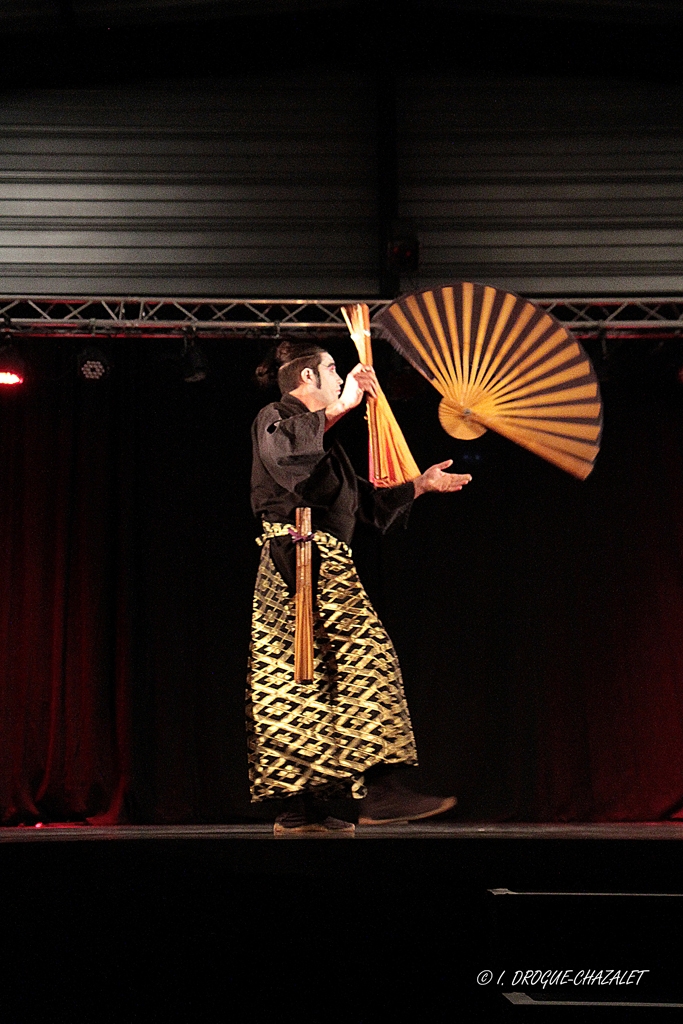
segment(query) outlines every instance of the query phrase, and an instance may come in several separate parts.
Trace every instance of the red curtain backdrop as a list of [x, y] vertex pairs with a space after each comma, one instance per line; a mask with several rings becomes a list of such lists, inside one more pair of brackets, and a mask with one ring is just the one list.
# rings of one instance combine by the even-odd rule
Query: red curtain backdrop
[[[250, 421], [264, 399], [249, 383], [258, 355], [251, 342], [207, 344], [211, 373], [204, 384], [184, 384], [167, 344], [129, 342], [115, 346], [113, 375], [96, 386], [75, 379], [75, 342], [32, 344], [29, 386], [0, 396], [0, 809], [4, 824], [61, 821], [207, 822], [241, 820], [260, 813], [249, 806], [243, 718], [244, 677], [257, 549], [248, 498]], [[394, 406], [419, 464], [451, 457], [475, 479], [462, 495], [419, 499], [406, 533], [380, 539], [361, 530], [354, 547], [367, 588], [396, 643], [403, 667], [422, 762], [415, 785], [458, 794], [463, 818], [478, 820], [648, 820], [673, 815], [683, 804], [683, 393], [666, 359], [648, 357], [633, 346], [605, 382], [606, 422], [604, 445], [593, 475], [581, 484], [490, 433], [469, 445], [452, 441], [438, 427], [434, 395], [426, 390]], [[362, 471], [366, 444], [361, 413], [342, 426], [349, 452]], [[348, 344], [333, 348], [341, 364], [353, 357]]]

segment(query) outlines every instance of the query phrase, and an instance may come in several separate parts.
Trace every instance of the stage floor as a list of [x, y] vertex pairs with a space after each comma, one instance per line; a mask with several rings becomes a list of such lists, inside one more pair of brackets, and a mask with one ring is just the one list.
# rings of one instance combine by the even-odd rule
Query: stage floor
[[[5, 943], [3, 1007], [11, 1024], [163, 1024], [176, 1016], [205, 1024], [315, 1020], [361, 1024], [536, 1023], [539, 1005], [555, 1005], [560, 1016], [609, 1024], [618, 1013], [620, 1024], [642, 1023], [646, 1007], [680, 1007], [683, 999], [677, 942], [683, 918], [681, 849], [683, 822], [621, 823], [439, 823], [358, 827], [355, 842], [311, 842], [308, 836], [273, 841], [271, 824], [112, 826], [60, 824], [0, 828], [0, 895]], [[538, 968], [642, 970], [643, 984], [627, 988], [548, 988], [519, 981], [520, 972]], [[46, 996], [36, 995], [36, 976], [41, 978]], [[241, 1004], [250, 1008], [247, 1017], [233, 1008]]]
[[[363, 840], [486, 840], [620, 840], [683, 840], [683, 822], [601, 823], [530, 823], [496, 824], [437, 822], [374, 826], [357, 826], [355, 837], [342, 837]], [[64, 823], [0, 828], [0, 843], [28, 842], [129, 840], [273, 840], [272, 826], [267, 824], [209, 825], [138, 825], [96, 826]], [[292, 837], [298, 839], [330, 839], [329, 835], [311, 834]]]

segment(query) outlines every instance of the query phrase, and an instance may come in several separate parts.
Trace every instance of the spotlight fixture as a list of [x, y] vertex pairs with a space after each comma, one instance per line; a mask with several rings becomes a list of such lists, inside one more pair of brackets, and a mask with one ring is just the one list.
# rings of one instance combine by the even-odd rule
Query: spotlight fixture
[[105, 353], [100, 349], [93, 347], [86, 347], [79, 354], [77, 358], [79, 375], [84, 379], [88, 381], [99, 381], [108, 375], [111, 369], [111, 364]]
[[19, 355], [13, 345], [9, 344], [0, 347], [0, 386], [14, 386], [23, 384], [26, 376], [26, 365], [23, 359]]
[[202, 350], [198, 347], [193, 339], [186, 338], [184, 342], [184, 347], [182, 357], [182, 368], [183, 378], [185, 382], [191, 383], [203, 381], [207, 377], [208, 364], [205, 356]]

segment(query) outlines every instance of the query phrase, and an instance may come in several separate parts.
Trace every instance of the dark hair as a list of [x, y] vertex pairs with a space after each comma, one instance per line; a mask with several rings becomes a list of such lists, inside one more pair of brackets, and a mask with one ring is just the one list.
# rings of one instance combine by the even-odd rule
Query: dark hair
[[256, 380], [262, 387], [271, 387], [277, 382], [283, 395], [296, 389], [301, 382], [301, 372], [307, 368], [313, 369], [320, 387], [320, 378], [318, 368], [322, 356], [326, 350], [319, 345], [303, 340], [284, 340], [270, 352], [256, 370]]

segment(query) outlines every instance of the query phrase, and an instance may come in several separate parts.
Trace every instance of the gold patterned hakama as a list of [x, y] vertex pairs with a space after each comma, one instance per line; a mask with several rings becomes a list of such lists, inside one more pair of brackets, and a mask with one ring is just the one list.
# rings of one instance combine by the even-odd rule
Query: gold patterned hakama
[[286, 524], [264, 524], [261, 557], [254, 595], [247, 701], [249, 769], [252, 801], [283, 798], [314, 789], [329, 796], [336, 791], [363, 797], [363, 772], [377, 763], [417, 763], [414, 739], [395, 648], [372, 607], [356, 571], [348, 545], [321, 530], [312, 535], [321, 556], [314, 630], [314, 682], [294, 682], [294, 601], [270, 557], [268, 537], [288, 535]]

